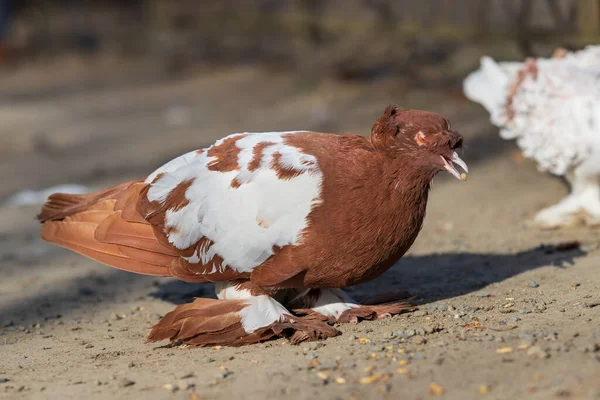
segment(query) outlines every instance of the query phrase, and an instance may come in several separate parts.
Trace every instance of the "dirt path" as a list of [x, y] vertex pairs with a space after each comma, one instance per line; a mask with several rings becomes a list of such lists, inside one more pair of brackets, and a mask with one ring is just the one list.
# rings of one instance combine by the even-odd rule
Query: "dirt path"
[[[559, 181], [538, 173], [533, 165], [515, 156], [513, 145], [499, 140], [482, 109], [448, 94], [405, 89], [402, 83], [384, 81], [369, 85], [326, 84], [311, 90], [301, 88], [289, 77], [244, 68], [170, 81], [64, 92], [56, 91], [44, 96], [20, 96], [16, 85], [11, 96], [0, 98], [1, 198], [17, 190], [70, 182], [98, 187], [145, 174], [174, 155], [204, 145], [228, 133], [242, 130], [313, 129], [367, 133], [372, 120], [388, 102], [441, 111], [464, 133], [468, 147], [465, 157], [472, 171], [466, 184], [441, 176], [436, 179], [423, 231], [409, 255], [379, 280], [349, 290], [359, 297], [390, 289], [410, 291], [418, 297], [419, 310], [381, 321], [339, 326], [343, 335], [326, 341], [292, 346], [282, 339], [243, 348], [200, 349], [172, 348], [143, 344], [150, 326], [178, 303], [189, 301], [193, 296], [212, 296], [212, 287], [138, 276], [114, 270], [43, 242], [37, 236], [36, 207], [0, 207], [0, 399], [141, 398], [215, 399], [287, 397], [305, 399], [399, 398], [498, 399], [600, 398], [600, 250], [600, 231], [580, 228], [545, 233], [524, 227], [526, 219], [543, 206], [558, 200], [566, 191]], [[555, 249], [552, 244], [580, 240], [580, 248]], [[45, 88], [43, 79], [34, 87]]]

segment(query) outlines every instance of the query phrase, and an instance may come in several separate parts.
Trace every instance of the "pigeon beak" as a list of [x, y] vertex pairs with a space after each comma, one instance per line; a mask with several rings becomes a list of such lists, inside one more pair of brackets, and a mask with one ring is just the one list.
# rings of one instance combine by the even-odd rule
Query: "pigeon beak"
[[[451, 158], [449, 159], [443, 156], [441, 156], [444, 168], [452, 175], [458, 179], [465, 181], [467, 178], [468, 168], [466, 164], [458, 155], [454, 150]], [[452, 164], [456, 164], [462, 168], [466, 172], [459, 173], [455, 166]]]

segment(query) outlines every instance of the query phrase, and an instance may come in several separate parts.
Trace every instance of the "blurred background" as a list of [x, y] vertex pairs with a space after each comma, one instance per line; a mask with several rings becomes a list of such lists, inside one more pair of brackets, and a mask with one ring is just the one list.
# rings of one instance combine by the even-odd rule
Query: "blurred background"
[[484, 53], [501, 60], [521, 60], [527, 56], [549, 56], [557, 45], [574, 50], [599, 38], [599, 2], [595, 0], [333, 0], [203, 0], [74, 0], [54, 1], [0, 0], [0, 155], [2, 159], [0, 201], [23, 189], [37, 189], [61, 183], [101, 184], [144, 175], [168, 159], [190, 149], [200, 147], [233, 131], [307, 129], [368, 134], [371, 123], [388, 102], [442, 112], [466, 133], [471, 144], [471, 162], [513, 146], [498, 139], [482, 108], [463, 99], [460, 81], [476, 67]]
[[[374, 398], [374, 385], [352, 385], [378, 346], [356, 346], [346, 356], [347, 334], [382, 338], [385, 332], [433, 325], [428, 345], [408, 347], [415, 354], [409, 379], [400, 374], [389, 380], [392, 386], [424, 398], [432, 378], [447, 389], [451, 399], [473, 398], [491, 389], [493, 398], [530, 398], [539, 385], [538, 399], [584, 397], [600, 375], [592, 354], [600, 347], [598, 281], [600, 230], [583, 226], [551, 231], [530, 230], [525, 222], [566, 195], [568, 189], [559, 179], [538, 171], [535, 163], [524, 158], [514, 142], [501, 139], [485, 108], [464, 98], [462, 82], [486, 54], [500, 61], [522, 61], [528, 56], [549, 57], [557, 46], [576, 50], [600, 40], [600, 0], [293, 0], [0, 0], [0, 361], [0, 390], [12, 399], [49, 398], [82, 398], [81, 392], [98, 394], [89, 398], [131, 398], [132, 389], [142, 397], [173, 398], [164, 384], [190, 370], [198, 373], [197, 390], [212, 397], [185, 397], [183, 388], [178, 398], [263, 398], [304, 393], [306, 398]], [[384, 278], [350, 290], [357, 297], [387, 289], [410, 291], [426, 305], [430, 316], [348, 327], [338, 342], [328, 340], [320, 360], [354, 360], [359, 367], [348, 375], [348, 385], [315, 383], [312, 368], [285, 370], [309, 361], [292, 346], [254, 346], [237, 354], [233, 348], [213, 353], [159, 349], [142, 344], [149, 327], [176, 304], [214, 294], [212, 287], [132, 274], [113, 269], [41, 240], [36, 215], [45, 196], [68, 183], [67, 191], [95, 190], [145, 176], [170, 159], [235, 132], [305, 130], [368, 135], [373, 122], [389, 103], [442, 113], [465, 138], [464, 158], [471, 170], [466, 184], [444, 173], [436, 176], [423, 229], [410, 251]], [[542, 342], [538, 363], [523, 351], [499, 355], [497, 347], [536, 342], [552, 340], [552, 357]], [[214, 385], [209, 381], [223, 364], [236, 374]], [[476, 317], [494, 329], [493, 335], [464, 324]], [[138, 382], [133, 386], [118, 383], [114, 376]], [[379, 366], [393, 369], [382, 355]], [[575, 268], [561, 268], [575, 259]]]

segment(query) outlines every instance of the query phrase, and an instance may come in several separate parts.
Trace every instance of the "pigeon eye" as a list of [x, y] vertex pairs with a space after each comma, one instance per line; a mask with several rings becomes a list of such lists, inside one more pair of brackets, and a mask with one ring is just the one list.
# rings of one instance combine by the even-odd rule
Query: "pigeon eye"
[[415, 136], [415, 140], [419, 146], [422, 146], [426, 144], [425, 139], [425, 134], [421, 131], [419, 131]]

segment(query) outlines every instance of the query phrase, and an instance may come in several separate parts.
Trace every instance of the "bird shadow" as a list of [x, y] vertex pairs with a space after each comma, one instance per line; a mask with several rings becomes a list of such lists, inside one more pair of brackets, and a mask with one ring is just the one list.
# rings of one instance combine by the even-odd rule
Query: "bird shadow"
[[[513, 254], [464, 253], [449, 253], [425, 255], [408, 255], [381, 277], [365, 284], [347, 288], [348, 292], [359, 301], [387, 292], [410, 292], [415, 298], [414, 305], [431, 303], [475, 292], [493, 283], [500, 282], [513, 276], [545, 266], [567, 267], [586, 254], [575, 242], [558, 245], [544, 245], [525, 251]], [[56, 319], [85, 319], [84, 309], [94, 308], [94, 312], [111, 308], [131, 297], [141, 300], [148, 296], [175, 304], [187, 303], [198, 297], [215, 297], [214, 284], [191, 284], [172, 279], [166, 280], [134, 274], [107, 268], [106, 272], [94, 271], [69, 281], [68, 286], [58, 286], [39, 293], [32, 293], [21, 300], [0, 306], [0, 333], [12, 326], [29, 324]]]
[[[532, 249], [512, 254], [466, 253], [448, 253], [424, 255], [410, 255], [403, 258], [382, 276], [372, 281], [344, 289], [358, 300], [369, 298], [387, 292], [408, 292], [414, 296], [416, 304], [425, 304], [456, 297], [477, 291], [491, 284], [503, 281], [513, 276], [545, 266], [564, 268], [574, 264], [575, 259], [586, 255], [577, 242], [569, 242], [556, 245], [541, 245]], [[195, 297], [208, 297], [215, 298], [214, 284], [191, 284], [179, 281], [170, 281], [159, 284], [149, 296], [176, 304], [191, 302]]]

